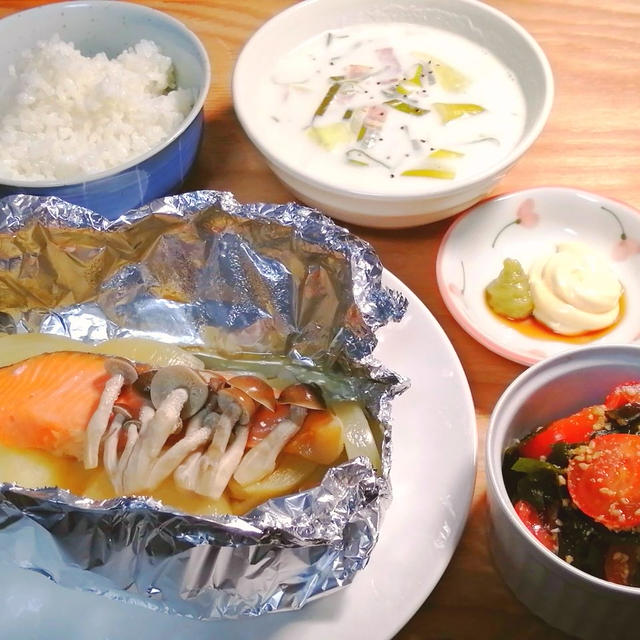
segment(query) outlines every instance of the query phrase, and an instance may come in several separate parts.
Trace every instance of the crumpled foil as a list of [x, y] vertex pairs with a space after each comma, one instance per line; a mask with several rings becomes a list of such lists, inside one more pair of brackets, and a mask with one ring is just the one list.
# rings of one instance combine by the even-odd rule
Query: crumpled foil
[[54, 198], [18, 195], [0, 199], [0, 333], [40, 332], [63, 335], [91, 343], [122, 336], [148, 337], [205, 353], [218, 352], [242, 368], [247, 359], [292, 369], [300, 380], [321, 382], [333, 395], [359, 399], [381, 423], [383, 473], [375, 474], [368, 460], [358, 458], [330, 469], [318, 487], [264, 503], [245, 516], [191, 516], [141, 496], [95, 502], [56, 488], [32, 490], [9, 483], [0, 483], [0, 550], [3, 560], [40, 573], [63, 586], [90, 591], [133, 604], [205, 620], [296, 609], [315, 597], [347, 585], [368, 562], [390, 496], [390, 400], [409, 384], [374, 359], [375, 330], [405, 314], [406, 299], [381, 285], [382, 266], [371, 247], [316, 211], [296, 204], [239, 204], [228, 192], [200, 191], [157, 200], [114, 221]]

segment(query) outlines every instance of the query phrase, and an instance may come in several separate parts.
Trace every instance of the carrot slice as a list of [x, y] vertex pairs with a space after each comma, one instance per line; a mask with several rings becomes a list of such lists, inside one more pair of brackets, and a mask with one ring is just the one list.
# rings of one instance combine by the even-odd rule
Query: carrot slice
[[640, 381], [630, 381], [618, 385], [608, 394], [605, 400], [605, 407], [608, 409], [615, 409], [629, 403], [640, 403]]
[[[333, 463], [340, 455], [344, 448], [344, 444], [342, 423], [331, 412], [324, 410], [310, 410], [307, 415], [300, 430], [284, 447], [284, 452], [300, 456], [321, 464], [328, 465]], [[258, 409], [251, 420], [247, 448], [255, 446], [271, 432], [279, 421], [288, 416], [291, 406], [284, 404], [277, 404], [274, 412], [263, 406]]]
[[515, 510], [520, 519], [533, 536], [547, 548], [556, 554], [558, 549], [557, 535], [551, 532], [549, 525], [543, 519], [537, 510], [530, 504], [523, 500], [519, 500], [514, 505]]
[[540, 431], [536, 432], [530, 437], [524, 440], [519, 447], [520, 453], [523, 457], [537, 458], [551, 454], [553, 444], [563, 442], [574, 444], [586, 441], [594, 429], [594, 425], [603, 418], [603, 410], [601, 405], [587, 407], [567, 417], [554, 421]]
[[306, 417], [300, 430], [287, 444], [284, 449], [285, 452], [291, 453], [324, 465], [331, 465], [340, 455], [344, 449], [343, 428], [341, 421], [337, 419], [335, 415], [325, 410], [319, 411], [310, 411]]
[[277, 404], [274, 411], [264, 406], [260, 406], [253, 415], [249, 427], [249, 434], [246, 446], [250, 448], [256, 445], [260, 442], [274, 429], [278, 422], [287, 417], [290, 411], [290, 405]]
[[567, 473], [567, 486], [574, 503], [581, 511], [595, 520], [613, 530], [629, 529], [640, 524], [640, 435], [611, 433], [595, 438], [570, 460]]

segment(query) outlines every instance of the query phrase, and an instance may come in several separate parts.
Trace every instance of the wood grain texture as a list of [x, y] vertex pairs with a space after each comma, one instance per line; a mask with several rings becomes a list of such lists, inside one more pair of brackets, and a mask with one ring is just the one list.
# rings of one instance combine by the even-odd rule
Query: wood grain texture
[[[541, 185], [566, 185], [594, 191], [640, 208], [640, 129], [637, 122], [640, 109], [640, 46], [636, 43], [640, 27], [640, 1], [628, 0], [488, 0], [490, 4], [515, 19], [535, 37], [550, 59], [556, 83], [555, 103], [548, 123], [540, 138], [501, 183], [495, 194]], [[384, 264], [420, 297], [444, 328], [460, 358], [469, 379], [477, 411], [480, 452], [476, 488], [468, 523], [457, 551], [437, 588], [396, 638], [402, 640], [506, 640], [544, 638], [551, 640], [566, 638], [530, 614], [510, 593], [493, 567], [487, 548], [484, 463], [482, 454], [488, 415], [505, 386], [524, 368], [495, 355], [474, 341], [457, 325], [444, 306], [435, 282], [435, 262], [439, 244], [451, 220], [416, 229], [397, 231], [351, 228], [374, 245]], [[212, 61], [213, 80], [206, 108], [205, 136], [197, 163], [184, 190], [206, 188], [231, 190], [240, 201], [289, 201], [293, 197], [275, 178], [244, 135], [234, 115], [231, 103], [230, 83], [233, 64], [244, 42], [265, 20], [293, 2], [289, 0], [149, 0], [143, 3], [178, 17], [202, 39]], [[43, 3], [36, 0], [0, 0], [0, 16]]]

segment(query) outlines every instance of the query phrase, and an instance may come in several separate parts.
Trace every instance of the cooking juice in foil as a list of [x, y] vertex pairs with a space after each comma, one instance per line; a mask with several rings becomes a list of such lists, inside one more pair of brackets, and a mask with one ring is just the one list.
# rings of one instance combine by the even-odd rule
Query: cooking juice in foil
[[[299, 205], [239, 204], [229, 193], [202, 191], [158, 200], [113, 222], [54, 198], [12, 196], [0, 200], [0, 345], [7, 336], [22, 334], [62, 336], [83, 342], [86, 355], [67, 353], [58, 360], [104, 358], [93, 353], [104, 345], [133, 338], [180, 346], [186, 358], [217, 372], [207, 383], [232, 395], [242, 379], [280, 380], [279, 402], [284, 402], [284, 389], [313, 390], [342, 406], [359, 405], [368, 414], [379, 452], [378, 464], [363, 456], [346, 456], [328, 467], [311, 487], [263, 501], [242, 503], [246, 513], [187, 513], [135, 489], [146, 481], [144, 465], [130, 474], [144, 431], [130, 425], [132, 440], [118, 450], [113, 422], [134, 423], [127, 410], [110, 405], [111, 427], [90, 446], [89, 425], [84, 442], [68, 444], [84, 462], [102, 453], [114, 487], [126, 487], [121, 496], [95, 500], [61, 487], [32, 489], [10, 482], [0, 483], [0, 548], [4, 561], [44, 574], [61, 586], [99, 593], [118, 600], [205, 620], [297, 609], [311, 599], [349, 584], [367, 562], [378, 537], [383, 513], [390, 500], [391, 399], [409, 384], [373, 357], [376, 329], [403, 317], [407, 300], [381, 285], [382, 267], [371, 247], [314, 210]], [[288, 415], [314, 413], [316, 400], [292, 401]], [[176, 428], [185, 427], [183, 441], [198, 436], [183, 408]], [[234, 479], [251, 467], [248, 450], [235, 470]], [[139, 383], [148, 373], [142, 365], [135, 374]], [[186, 484], [201, 476], [185, 473]], [[200, 452], [190, 455], [196, 470]], [[235, 440], [244, 426], [238, 417]], [[204, 406], [194, 414], [207, 416]]]

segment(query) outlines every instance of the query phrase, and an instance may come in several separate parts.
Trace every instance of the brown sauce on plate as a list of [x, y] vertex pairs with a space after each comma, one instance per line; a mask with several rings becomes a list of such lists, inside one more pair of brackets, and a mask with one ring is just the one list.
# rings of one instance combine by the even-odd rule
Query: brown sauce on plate
[[615, 322], [611, 325], [603, 329], [583, 333], [577, 335], [569, 336], [556, 333], [532, 316], [522, 320], [515, 320], [507, 318], [496, 313], [487, 305], [487, 307], [494, 318], [503, 324], [517, 331], [523, 335], [530, 338], [540, 340], [548, 340], [576, 344], [584, 344], [594, 341], [610, 332], [619, 324], [625, 313], [626, 309], [626, 301], [624, 292], [620, 299], [620, 312]]

